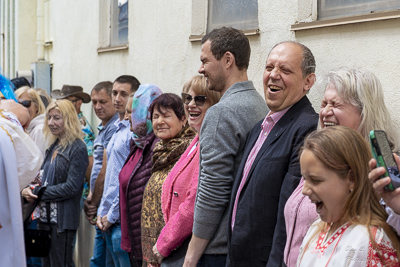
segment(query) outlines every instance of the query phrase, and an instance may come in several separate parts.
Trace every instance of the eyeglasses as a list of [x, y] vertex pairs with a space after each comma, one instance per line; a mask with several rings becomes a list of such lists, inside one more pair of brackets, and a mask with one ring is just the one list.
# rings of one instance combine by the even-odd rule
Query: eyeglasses
[[207, 98], [206, 96], [202, 95], [198, 95], [194, 97], [193, 98], [190, 94], [182, 93], [182, 99], [185, 105], [186, 103], [187, 105], [194, 99], [196, 106], [203, 106]]
[[25, 101], [18, 102], [18, 103], [27, 108], [29, 108], [31, 105], [32, 100], [23, 100]]

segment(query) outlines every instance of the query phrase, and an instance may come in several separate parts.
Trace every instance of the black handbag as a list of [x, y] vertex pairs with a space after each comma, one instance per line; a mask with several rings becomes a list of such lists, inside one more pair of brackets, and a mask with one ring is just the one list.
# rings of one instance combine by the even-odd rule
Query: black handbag
[[47, 257], [49, 254], [51, 246], [51, 235], [50, 216], [50, 204], [48, 201], [46, 204], [47, 217], [48, 225], [45, 226], [46, 229], [29, 229], [28, 226], [30, 219], [32, 213], [40, 201], [41, 196], [46, 188], [42, 187], [38, 193], [38, 197], [31, 209], [29, 216], [25, 219], [24, 224], [24, 230], [25, 246], [26, 256], [31, 257]]

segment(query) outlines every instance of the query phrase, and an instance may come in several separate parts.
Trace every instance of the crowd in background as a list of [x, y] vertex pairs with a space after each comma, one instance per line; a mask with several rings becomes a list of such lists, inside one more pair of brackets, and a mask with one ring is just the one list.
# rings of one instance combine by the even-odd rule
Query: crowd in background
[[[241, 31], [223, 26], [205, 35], [202, 40], [199, 73], [184, 83], [181, 95], [165, 93], [154, 84], [141, 84], [135, 76], [121, 75], [113, 81], [98, 82], [87, 95], [81, 86], [65, 85], [59, 90], [53, 90], [50, 97], [43, 89], [31, 88], [28, 81], [14, 80], [13, 96], [4, 88], [0, 105], [0, 195], [6, 207], [0, 210], [0, 237], [7, 241], [0, 243], [1, 266], [74, 266], [74, 251], [90, 237], [94, 243], [93, 251], [82, 254], [92, 266], [142, 266], [147, 267], [170, 266], [290, 266], [399, 266], [400, 189], [389, 191], [385, 189], [392, 180], [380, 177], [385, 173], [384, 167], [377, 168], [368, 141], [371, 130], [385, 130], [396, 164], [400, 164], [398, 156], [400, 139], [384, 101], [380, 80], [372, 72], [359, 68], [342, 67], [327, 73], [325, 90], [318, 115], [307, 97], [316, 81], [315, 70], [317, 65], [310, 49], [301, 43], [286, 41], [275, 45], [267, 56], [263, 77], [264, 99], [256, 90], [247, 75], [251, 49], [247, 38]], [[34, 202], [36, 207], [30, 218], [29, 228], [42, 229], [51, 226], [51, 248], [48, 256], [40, 258], [25, 258], [23, 238], [22, 206]], [[81, 109], [82, 104], [91, 102], [99, 121], [97, 137]], [[86, 229], [92, 229], [94, 236], [88, 236]]]

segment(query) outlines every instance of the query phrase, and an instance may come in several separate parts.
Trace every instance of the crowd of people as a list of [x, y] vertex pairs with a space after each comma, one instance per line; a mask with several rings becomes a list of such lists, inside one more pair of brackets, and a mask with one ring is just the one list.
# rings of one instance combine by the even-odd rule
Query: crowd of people
[[[385, 188], [391, 181], [389, 177], [381, 178], [385, 172], [372, 157], [369, 141], [369, 132], [377, 129], [386, 131], [393, 156], [399, 166], [400, 139], [384, 101], [382, 85], [374, 74], [364, 69], [343, 67], [330, 71], [326, 76], [326, 86], [318, 115], [307, 97], [316, 81], [316, 62], [311, 50], [299, 42], [287, 41], [276, 44], [268, 54], [263, 75], [264, 99], [255, 89], [247, 74], [251, 50], [249, 40], [241, 31], [226, 26], [212, 30], [202, 38], [199, 74], [184, 83], [181, 96], [164, 92], [154, 84], [142, 84], [132, 75], [122, 75], [113, 82], [103, 81], [95, 85], [88, 95], [81, 86], [67, 85], [51, 93], [52, 99], [42, 91], [25, 85], [15, 90], [14, 95], [17, 101], [2, 99], [0, 103], [0, 197], [7, 206], [0, 210], [0, 239], [11, 242], [0, 242], [0, 253], [4, 266], [27, 266], [23, 244], [22, 203], [36, 203], [31, 228], [43, 229], [51, 225], [51, 246], [49, 255], [41, 258], [40, 266], [74, 266], [73, 254], [77, 242], [86, 238], [83, 224], [95, 228], [94, 247], [89, 266], [137, 266], [150, 267], [166, 266], [203, 267], [266, 266], [270, 267], [319, 266], [400, 266], [400, 188], [390, 192]], [[81, 104], [91, 102], [99, 122], [97, 138], [81, 110]], [[33, 259], [28, 259], [29, 266], [33, 266]]]

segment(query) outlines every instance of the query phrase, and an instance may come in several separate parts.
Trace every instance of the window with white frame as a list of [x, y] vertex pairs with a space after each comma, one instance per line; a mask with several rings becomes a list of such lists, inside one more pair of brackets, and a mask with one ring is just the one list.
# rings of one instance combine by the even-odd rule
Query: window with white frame
[[230, 26], [238, 29], [245, 30], [251, 30], [258, 29], [258, 0], [208, 0], [208, 13], [207, 28], [207, 32], [210, 32], [212, 29], [217, 28], [224, 26]]
[[360, 15], [385, 11], [400, 10], [400, 0], [318, 0], [317, 4], [318, 8], [318, 20], [331, 19], [342, 17], [347, 17], [351, 16]]
[[99, 25], [100, 31], [99, 50], [106, 48], [118, 47], [123, 46], [128, 44], [128, 0], [101, 0], [100, 3], [100, 18]]
[[128, 0], [112, 0], [111, 13], [111, 46], [116, 46], [128, 43]]

